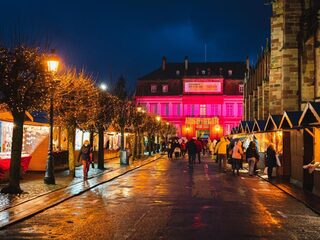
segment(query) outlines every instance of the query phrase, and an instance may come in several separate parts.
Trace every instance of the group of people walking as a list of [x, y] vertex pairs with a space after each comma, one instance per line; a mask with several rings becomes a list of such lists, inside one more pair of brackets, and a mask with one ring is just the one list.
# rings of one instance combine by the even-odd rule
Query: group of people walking
[[[191, 139], [187, 142], [183, 140], [180, 144], [178, 140], [169, 142], [168, 147], [168, 155], [169, 159], [173, 159], [173, 154], [178, 147], [181, 151], [181, 154], [176, 155], [175, 158], [180, 156], [184, 157], [186, 153], [188, 154], [189, 164], [195, 164], [197, 160], [201, 164], [201, 153], [205, 154], [207, 151], [218, 164], [219, 168], [222, 172], [227, 172], [227, 163], [231, 164], [232, 168], [232, 174], [240, 176], [240, 169], [243, 168], [243, 163], [244, 161], [248, 162], [249, 168], [249, 176], [256, 174], [257, 166], [260, 157], [256, 141], [252, 140], [246, 149], [243, 147], [243, 143], [240, 139], [236, 141], [231, 141], [226, 137], [221, 137], [219, 141], [209, 141], [205, 143], [198, 139]], [[279, 160], [277, 159], [277, 155], [274, 144], [270, 143], [265, 153], [265, 165], [267, 168], [268, 179], [272, 179], [272, 175], [273, 169], [279, 165]]]

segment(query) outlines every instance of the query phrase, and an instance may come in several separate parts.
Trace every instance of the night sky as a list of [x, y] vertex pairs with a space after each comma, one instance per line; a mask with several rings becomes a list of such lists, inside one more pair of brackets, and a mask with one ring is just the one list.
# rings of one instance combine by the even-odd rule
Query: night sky
[[68, 65], [84, 68], [99, 81], [110, 82], [110, 79], [116, 80], [122, 73], [127, 80], [130, 89], [134, 89], [136, 79], [160, 66], [162, 56], [166, 56], [168, 61], [182, 62], [185, 56], [189, 56], [191, 62], [204, 61], [205, 45], [207, 46], [207, 61], [245, 61], [246, 56], [249, 55], [253, 64], [270, 34], [270, 23], [271, 7], [264, 4], [267, 0], [164, 0], [160, 1], [150, 0], [104, 0], [71, 1], [9, 0], [0, 0], [0, 35], [3, 40], [13, 36], [14, 28], [18, 30], [24, 38], [41, 43], [49, 38], [50, 44]]

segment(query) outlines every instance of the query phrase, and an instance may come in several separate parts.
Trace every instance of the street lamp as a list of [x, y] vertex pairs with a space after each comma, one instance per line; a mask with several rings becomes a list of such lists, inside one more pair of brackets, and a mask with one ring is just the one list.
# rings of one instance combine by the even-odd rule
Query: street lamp
[[[51, 92], [50, 101], [50, 111], [49, 122], [50, 126], [49, 141], [48, 157], [47, 159], [46, 170], [44, 179], [44, 183], [49, 184], [55, 184], [54, 169], [53, 148], [53, 92]], [[52, 50], [50, 55], [48, 56], [47, 63], [47, 69], [50, 74], [51, 74], [52, 78], [53, 81], [56, 73], [57, 73], [59, 65], [59, 61], [58, 57], [54, 54], [54, 50]]]
[[161, 119], [161, 117], [160, 116], [156, 116], [156, 119], [159, 123]]
[[107, 84], [103, 83], [100, 84], [100, 88], [102, 91], [106, 91], [108, 88]]
[[189, 136], [189, 131], [190, 129], [187, 125], [186, 129], [187, 135], [187, 139]]

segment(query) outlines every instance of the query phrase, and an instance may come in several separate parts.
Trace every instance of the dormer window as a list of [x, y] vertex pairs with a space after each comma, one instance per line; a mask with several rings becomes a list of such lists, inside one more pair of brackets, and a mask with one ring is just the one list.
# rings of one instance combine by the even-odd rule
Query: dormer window
[[228, 70], [228, 76], [231, 77], [233, 73], [233, 71], [232, 70]]
[[176, 75], [179, 76], [180, 75], [180, 71], [178, 70], [176, 70]]
[[151, 93], [156, 93], [157, 91], [157, 85], [153, 84], [151, 86]]
[[244, 85], [243, 84], [239, 84], [239, 92], [242, 93], [243, 93], [244, 89]]
[[164, 84], [163, 86], [162, 84], [162, 91], [163, 93], [167, 93], [168, 91], [168, 84]]

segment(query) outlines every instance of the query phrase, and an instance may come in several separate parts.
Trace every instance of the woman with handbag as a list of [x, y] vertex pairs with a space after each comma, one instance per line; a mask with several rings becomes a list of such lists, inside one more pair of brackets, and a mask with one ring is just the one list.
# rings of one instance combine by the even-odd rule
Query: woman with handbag
[[232, 163], [233, 175], [235, 175], [235, 170], [237, 170], [237, 174], [239, 177], [239, 174], [240, 164], [243, 156], [242, 143], [239, 139], [238, 141], [235, 145], [233, 149], [232, 156]]
[[84, 180], [87, 180], [88, 176], [88, 173], [91, 161], [92, 161], [92, 152], [93, 154], [92, 148], [88, 140], [85, 140], [80, 150], [80, 152], [78, 158], [78, 162], [81, 158], [82, 162], [83, 168], [83, 176]]

